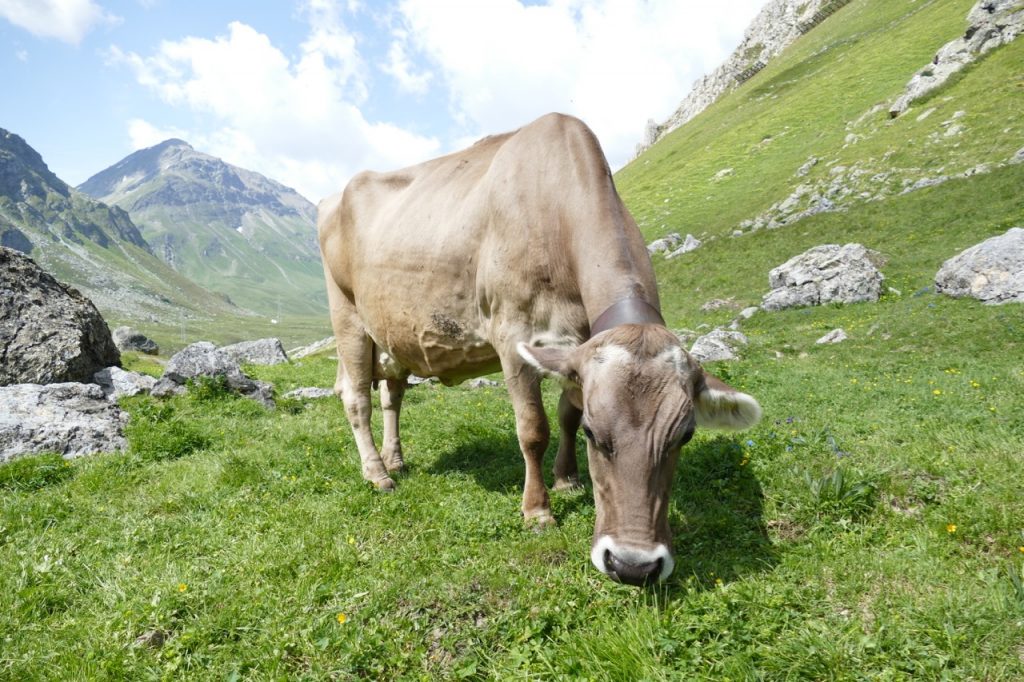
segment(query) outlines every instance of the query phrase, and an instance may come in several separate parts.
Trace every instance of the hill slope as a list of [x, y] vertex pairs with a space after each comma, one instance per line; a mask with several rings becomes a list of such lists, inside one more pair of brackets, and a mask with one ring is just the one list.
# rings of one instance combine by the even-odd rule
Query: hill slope
[[315, 206], [294, 191], [260, 175], [199, 152], [181, 140], [172, 139], [136, 152], [90, 178], [78, 188], [87, 194], [128, 211], [157, 255], [177, 270], [206, 287], [229, 296], [236, 304], [268, 316], [278, 316], [282, 308], [293, 313], [323, 313], [327, 309], [315, 229]]
[[50, 273], [82, 290], [111, 320], [192, 319], [209, 319], [215, 315], [238, 313], [228, 302], [207, 292], [176, 273], [153, 255], [150, 247], [126, 212], [119, 208], [105, 205], [71, 188], [51, 172], [39, 154], [18, 135], [0, 129], [0, 243], [28, 254]]

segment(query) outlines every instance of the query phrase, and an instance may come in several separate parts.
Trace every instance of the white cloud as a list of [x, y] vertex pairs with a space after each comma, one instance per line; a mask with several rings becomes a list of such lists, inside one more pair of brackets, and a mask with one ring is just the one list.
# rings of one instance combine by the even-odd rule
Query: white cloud
[[[137, 81], [156, 92], [163, 101], [210, 118], [214, 125], [190, 131], [175, 130], [172, 136], [183, 138], [199, 150], [261, 173], [296, 189], [313, 201], [340, 190], [349, 177], [363, 168], [389, 169], [406, 165], [434, 156], [441, 148], [437, 139], [417, 135], [385, 122], [369, 122], [358, 108], [368, 94], [354, 40], [336, 14], [333, 4], [319, 0], [305, 6], [314, 26], [296, 57], [290, 59], [263, 34], [240, 22], [230, 23], [227, 34], [211, 39], [191, 37], [175, 42], [163, 42], [154, 54], [146, 57], [110, 48], [107, 62], [126, 64], [134, 71]], [[154, 137], [168, 132], [144, 120], [133, 120], [128, 129], [134, 145], [150, 146]]]
[[405, 53], [424, 57], [436, 66], [435, 73], [447, 86], [452, 115], [468, 135], [512, 129], [550, 110], [579, 115], [595, 130], [614, 168], [628, 161], [648, 119], [664, 120], [674, 109], [695, 80], [718, 65], [739, 42], [742, 33], [765, 0], [737, 0], [727, 3], [683, 2], [676, 0], [549, 0], [547, 4], [526, 6], [518, 0], [465, 0], [440, 3], [433, 0], [402, 0], [399, 7], [405, 32]]
[[433, 75], [429, 72], [424, 70], [416, 73], [415, 68], [406, 52], [404, 44], [408, 39], [404, 31], [398, 31], [389, 49], [387, 62], [380, 68], [383, 72], [393, 77], [404, 91], [414, 94], [426, 94]]
[[15, 52], [15, 55], [18, 60], [19, 61], [24, 63], [28, 61], [29, 57], [29, 53], [25, 49], [20, 49]]
[[97, 25], [103, 23], [112, 24], [121, 22], [119, 18], [107, 12], [92, 0], [0, 0], [0, 15], [13, 24], [39, 37], [56, 39], [71, 44], [77, 45], [89, 31]]

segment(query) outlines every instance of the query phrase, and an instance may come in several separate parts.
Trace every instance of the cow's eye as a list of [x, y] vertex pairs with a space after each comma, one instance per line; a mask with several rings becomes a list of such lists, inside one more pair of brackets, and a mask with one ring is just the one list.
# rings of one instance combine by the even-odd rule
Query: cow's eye
[[695, 428], [691, 425], [684, 433], [679, 442], [680, 446], [687, 444], [692, 438], [695, 432]]

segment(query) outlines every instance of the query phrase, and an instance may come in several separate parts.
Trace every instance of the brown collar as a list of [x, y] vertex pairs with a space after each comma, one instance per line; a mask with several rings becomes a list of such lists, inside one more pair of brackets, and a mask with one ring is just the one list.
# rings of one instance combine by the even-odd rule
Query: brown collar
[[591, 325], [591, 338], [602, 332], [622, 324], [656, 324], [664, 326], [665, 322], [659, 311], [644, 299], [636, 297], [631, 297], [619, 301], [611, 305], [598, 316]]

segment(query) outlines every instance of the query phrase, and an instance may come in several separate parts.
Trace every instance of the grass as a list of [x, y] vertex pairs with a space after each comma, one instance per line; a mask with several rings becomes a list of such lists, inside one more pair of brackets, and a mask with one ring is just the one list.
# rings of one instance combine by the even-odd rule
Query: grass
[[[712, 297], [754, 305], [767, 290], [767, 270], [818, 243], [859, 241], [885, 255], [886, 292], [878, 303], [757, 313], [741, 327], [750, 340], [741, 360], [709, 368], [762, 401], [763, 423], [738, 436], [701, 432], [683, 450], [669, 511], [678, 568], [666, 583], [645, 591], [610, 583], [588, 565], [594, 510], [590, 491], [552, 494], [558, 527], [540, 534], [524, 529], [518, 516], [523, 469], [504, 389], [418, 387], [409, 391], [402, 419], [408, 470], [394, 495], [376, 494], [364, 482], [340, 402], [279, 400], [273, 412], [207, 384], [166, 402], [136, 397], [122, 403], [131, 414], [128, 452], [64, 461], [54, 455], [22, 458], [0, 468], [0, 679], [519, 679], [1016, 680], [1024, 678], [1024, 405], [1024, 318], [1018, 305], [991, 307], [935, 294], [932, 278], [943, 261], [963, 248], [1024, 221], [1024, 164], [881, 200], [856, 202], [785, 228], [727, 238], [734, 226], [790, 192], [795, 168], [822, 150], [852, 166], [894, 146], [899, 168], [924, 167], [930, 155], [964, 165], [1005, 156], [1020, 146], [1013, 75], [1019, 71], [1020, 41], [989, 56], [947, 88], [893, 123], [869, 115], [863, 141], [842, 150], [845, 122], [895, 94], [939, 44], [961, 31], [969, 2], [882, 3], [857, 0], [818, 27], [736, 92], [653, 148], [616, 178], [649, 238], [680, 225], [701, 224], [712, 238], [684, 258], [656, 262], [666, 318], [674, 328], [724, 325], [736, 311], [700, 309]], [[332, 386], [336, 363], [325, 356], [249, 371], [275, 383], [278, 396], [297, 386]], [[925, 146], [933, 125], [960, 109], [979, 115], [955, 145]], [[816, 345], [814, 340], [838, 326], [850, 335], [841, 345]], [[737, 171], [711, 189], [702, 179], [729, 165]], [[125, 355], [128, 366], [158, 372], [148, 357]], [[226, 335], [266, 331], [226, 324], [210, 332]], [[548, 385], [544, 400], [553, 414], [558, 394]], [[918, 111], [946, 107], [917, 122]]]

